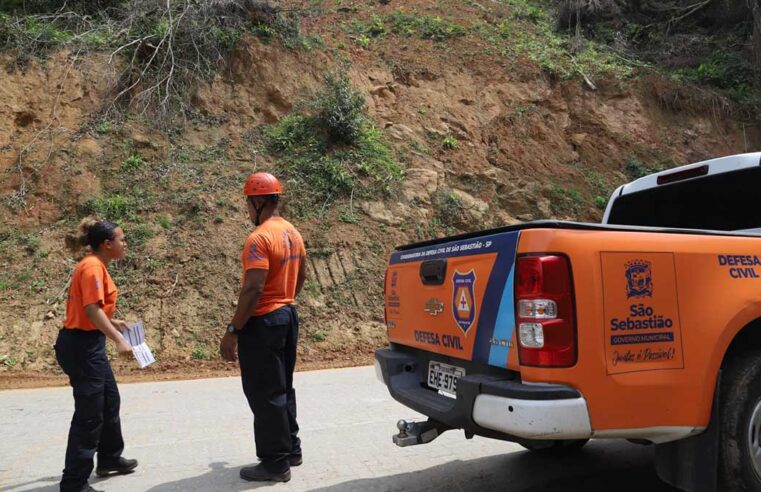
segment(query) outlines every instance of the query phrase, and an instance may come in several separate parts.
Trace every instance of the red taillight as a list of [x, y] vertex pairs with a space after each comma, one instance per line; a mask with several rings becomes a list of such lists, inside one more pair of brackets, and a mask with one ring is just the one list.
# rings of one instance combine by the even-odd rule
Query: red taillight
[[567, 257], [556, 255], [532, 256], [521, 256], [517, 258], [515, 282], [516, 324], [520, 361], [521, 365], [547, 367], [572, 367], [577, 361], [575, 313], [570, 265]]
[[388, 324], [388, 294], [387, 296], [388, 290], [388, 267], [385, 272], [384, 279], [383, 289], [384, 293], [384, 324], [387, 328]]

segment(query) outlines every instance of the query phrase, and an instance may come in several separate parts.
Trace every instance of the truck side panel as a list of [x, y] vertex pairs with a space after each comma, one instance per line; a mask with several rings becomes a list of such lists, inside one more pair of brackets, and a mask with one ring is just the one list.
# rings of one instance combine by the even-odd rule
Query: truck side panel
[[[549, 229], [522, 230], [518, 253], [555, 252], [567, 254], [572, 263], [578, 330], [578, 363], [573, 368], [551, 369], [524, 366], [519, 369], [524, 382], [565, 384], [579, 389], [587, 399], [593, 428], [596, 434], [613, 437], [613, 431], [659, 427], [705, 427], [709, 420], [714, 387], [723, 356], [735, 333], [749, 322], [761, 316], [761, 246], [756, 238], [635, 232], [583, 231]], [[632, 282], [645, 288], [629, 297]]]
[[[420, 248], [394, 252], [391, 257], [386, 277], [386, 313], [389, 341], [396, 343], [458, 358], [505, 368], [509, 358], [517, 369], [517, 358], [511, 349], [514, 345], [514, 327], [513, 270], [520, 231], [511, 231], [465, 240], [448, 242]], [[421, 265], [437, 261], [446, 272], [440, 282], [424, 283], [421, 278]]]

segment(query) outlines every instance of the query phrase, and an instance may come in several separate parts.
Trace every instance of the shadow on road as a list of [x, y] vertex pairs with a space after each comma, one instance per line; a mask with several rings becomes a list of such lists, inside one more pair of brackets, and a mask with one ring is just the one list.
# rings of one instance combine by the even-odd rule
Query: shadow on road
[[283, 484], [268, 482], [261, 483], [253, 482], [247, 482], [239, 478], [240, 466], [231, 467], [225, 462], [214, 462], [209, 465], [210, 471], [198, 476], [165, 483], [152, 487], [146, 492], [193, 491], [242, 491], [281, 485]]
[[514, 492], [567, 492], [571, 491], [586, 492], [632, 491], [667, 492], [678, 491], [658, 479], [654, 467], [654, 448], [635, 445], [627, 442], [593, 441], [581, 450], [567, 456], [554, 456], [528, 452], [518, 452], [481, 458], [467, 461], [456, 461], [418, 471], [369, 479], [360, 479], [318, 489], [323, 492], [366, 491], [472, 491], [495, 490]]
[[12, 485], [7, 489], [0, 487], [0, 490], [15, 490], [20, 488], [37, 484], [47, 483], [49, 485], [43, 485], [27, 490], [30, 492], [59, 492], [59, 486], [60, 476], [50, 476]]
[[[642, 492], [673, 492], [677, 490], [660, 481], [654, 470], [654, 446], [645, 447], [618, 441], [593, 441], [583, 449], [567, 456], [549, 455], [524, 451], [514, 452], [465, 461], [458, 460], [408, 473], [392, 474], [376, 478], [359, 479], [312, 490], [327, 492], [365, 491], [370, 492], [405, 491], [477, 491], [490, 490], [512, 492], [617, 492]], [[283, 485], [271, 483], [249, 483], [238, 478], [239, 467], [231, 467], [225, 462], [209, 463], [209, 471], [197, 476], [164, 483], [150, 488], [147, 492], [188, 491], [240, 491]], [[47, 486], [33, 489], [34, 492], [53, 492], [58, 490], [58, 477], [47, 477], [13, 486], [12, 488], [47, 482]], [[96, 479], [91, 482], [97, 489], [108, 488], [108, 480]], [[308, 470], [296, 467], [292, 471], [295, 476]], [[294, 490], [291, 486], [285, 490]]]

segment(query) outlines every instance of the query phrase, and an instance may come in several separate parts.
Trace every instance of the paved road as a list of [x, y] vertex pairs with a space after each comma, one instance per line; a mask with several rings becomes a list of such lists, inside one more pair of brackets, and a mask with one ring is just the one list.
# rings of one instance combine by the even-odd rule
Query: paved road
[[[293, 478], [288, 484], [260, 485], [240, 481], [237, 469], [255, 461], [252, 421], [238, 378], [131, 384], [121, 385], [123, 429], [127, 446], [125, 456], [138, 458], [142, 466], [132, 475], [91, 480], [96, 489], [112, 491], [236, 491], [275, 486], [274, 490], [369, 491], [467, 491], [472, 490], [539, 491], [671, 491], [656, 478], [652, 463], [653, 449], [622, 442], [595, 441], [572, 457], [550, 458], [533, 455], [515, 444], [479, 438], [465, 440], [461, 432], [451, 431], [430, 444], [401, 449], [390, 443], [397, 418], [420, 418], [416, 414], [395, 402], [375, 379], [372, 367], [298, 373], [295, 377], [305, 464], [293, 470]], [[0, 391], [0, 490], [55, 492], [63, 462], [68, 424], [74, 407], [70, 388]]]

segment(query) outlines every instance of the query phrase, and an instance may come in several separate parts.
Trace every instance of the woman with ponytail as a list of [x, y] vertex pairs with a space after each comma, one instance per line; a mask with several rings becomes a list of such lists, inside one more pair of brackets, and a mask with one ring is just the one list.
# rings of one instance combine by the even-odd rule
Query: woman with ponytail
[[120, 354], [131, 355], [131, 347], [121, 333], [128, 328], [124, 321], [113, 319], [116, 303], [117, 289], [107, 269], [109, 262], [123, 258], [127, 247], [122, 229], [110, 221], [89, 218], [82, 221], [79, 236], [67, 238], [67, 246], [74, 250], [85, 249], [86, 254], [75, 268], [70, 285], [64, 328], [60, 330], [55, 347], [56, 357], [63, 370], [69, 377], [75, 401], [75, 411], [71, 422], [63, 474], [60, 486], [62, 492], [93, 491], [88, 482], [93, 466], [94, 454], [98, 455], [97, 476], [132, 472], [137, 466], [137, 461], [121, 457], [124, 446], [119, 416], [120, 400], [118, 388], [106, 354], [106, 337], [112, 340]]

